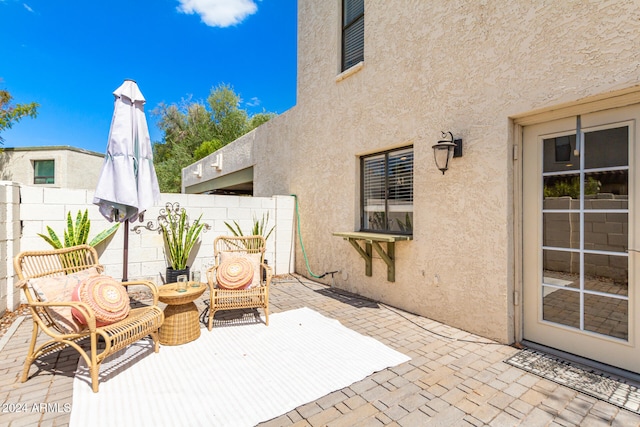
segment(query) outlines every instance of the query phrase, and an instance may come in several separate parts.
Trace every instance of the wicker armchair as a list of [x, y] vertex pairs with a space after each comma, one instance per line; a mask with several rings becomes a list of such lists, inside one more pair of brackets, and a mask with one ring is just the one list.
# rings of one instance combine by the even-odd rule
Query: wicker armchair
[[[208, 269], [206, 273], [210, 291], [210, 303], [208, 319], [208, 329], [212, 330], [214, 314], [218, 311], [224, 310], [254, 308], [264, 308], [265, 322], [268, 327], [269, 319], [269, 288], [272, 277], [272, 269], [264, 261], [264, 256], [266, 243], [264, 237], [259, 235], [252, 236], [219, 236], [214, 241], [214, 254], [215, 262], [214, 266]], [[254, 275], [248, 288], [244, 289], [226, 289], [221, 287], [218, 280], [221, 266], [225, 258], [240, 257], [248, 259], [253, 263]]]
[[[154, 351], [159, 352], [159, 339], [158, 330], [164, 319], [163, 313], [157, 305], [158, 296], [155, 284], [147, 281], [132, 281], [121, 284], [126, 287], [132, 285], [146, 285], [153, 295], [153, 305], [129, 309], [128, 315], [124, 319], [105, 326], [97, 326], [95, 314], [89, 306], [82, 302], [45, 300], [34, 288], [33, 283], [42, 278], [54, 278], [53, 280], [65, 280], [93, 268], [102, 274], [103, 268], [99, 263], [96, 249], [87, 245], [71, 247], [47, 251], [34, 251], [21, 253], [14, 258], [14, 265], [19, 281], [16, 285], [24, 291], [33, 321], [33, 329], [31, 341], [21, 377], [22, 383], [27, 380], [31, 364], [40, 357], [70, 346], [79, 352], [86, 362], [90, 370], [93, 391], [98, 392], [100, 364], [109, 356], [132, 343], [150, 335], [154, 342]], [[71, 329], [55, 313], [62, 307], [74, 308], [83, 314], [87, 322], [86, 327], [78, 327], [79, 330]], [[51, 338], [36, 348], [40, 329]], [[78, 342], [87, 338], [90, 340], [90, 348], [87, 352]], [[99, 337], [105, 342], [98, 348]]]

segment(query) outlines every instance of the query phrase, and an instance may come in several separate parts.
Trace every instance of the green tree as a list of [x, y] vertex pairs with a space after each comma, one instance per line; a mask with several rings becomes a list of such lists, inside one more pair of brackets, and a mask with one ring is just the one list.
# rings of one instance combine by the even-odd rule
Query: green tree
[[223, 146], [222, 142], [218, 139], [214, 139], [210, 141], [204, 141], [194, 152], [193, 159], [196, 161], [201, 159], [214, 152]]
[[[569, 196], [575, 199], [580, 198], [580, 181], [578, 177], [568, 177], [570, 178], [560, 177], [556, 181], [552, 186], [545, 185], [544, 190], [544, 197], [558, 197]], [[599, 192], [601, 185], [599, 181], [592, 177], [588, 177], [586, 181], [585, 180], [584, 191], [585, 195], [591, 195], [596, 194]]]
[[248, 131], [248, 122], [249, 118], [247, 112], [239, 108], [240, 98], [229, 85], [220, 85], [214, 91], [213, 89], [207, 100], [212, 112], [212, 119], [220, 140], [225, 145], [243, 135]]
[[[13, 97], [11, 95], [7, 90], [0, 90], [0, 132], [12, 128], [13, 124], [19, 122], [22, 118], [27, 117], [35, 118], [37, 115], [38, 104], [34, 102], [27, 104], [12, 104]], [[0, 144], [4, 144], [4, 139], [0, 135]]]
[[162, 104], [151, 113], [159, 117], [158, 125], [163, 134], [163, 141], [154, 143], [154, 163], [161, 192], [181, 192], [181, 169], [194, 162], [205, 157], [272, 118], [276, 114], [264, 112], [251, 116], [244, 110], [239, 107], [241, 100], [229, 85], [222, 84], [211, 89], [206, 105], [201, 102], [193, 102], [190, 98], [182, 100], [179, 105], [170, 105]]
[[156, 161], [157, 154], [154, 154], [154, 165], [159, 185], [161, 192], [170, 193], [177, 193], [181, 192], [181, 169], [193, 162], [193, 158], [190, 151], [186, 149], [184, 145], [176, 144], [172, 144], [172, 149], [167, 153], [162, 161]]
[[274, 113], [262, 112], [264, 113], [259, 113], [252, 116], [249, 122], [249, 130], [251, 130], [265, 123], [277, 115]]

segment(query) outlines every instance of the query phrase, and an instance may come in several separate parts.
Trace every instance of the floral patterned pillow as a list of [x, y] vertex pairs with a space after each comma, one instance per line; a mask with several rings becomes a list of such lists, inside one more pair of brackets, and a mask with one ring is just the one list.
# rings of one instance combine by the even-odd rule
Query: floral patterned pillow
[[[90, 277], [78, 284], [72, 294], [72, 300], [86, 303], [92, 310], [96, 319], [96, 325], [99, 327], [111, 324], [126, 318], [130, 310], [130, 304], [129, 297], [125, 288], [122, 283], [109, 276], [101, 275]], [[73, 317], [79, 324], [86, 325], [87, 322], [83, 314], [78, 310], [74, 308], [72, 312]]]
[[251, 280], [245, 288], [251, 288], [260, 285], [261, 261], [261, 253], [249, 254], [244, 254], [229, 252], [220, 252], [220, 265], [216, 274], [217, 275], [219, 274], [220, 268], [225, 262], [231, 259], [235, 259], [240, 258], [248, 260], [251, 265], [252, 269], [252, 273]]
[[[36, 294], [39, 300], [43, 302], [68, 302], [72, 301], [72, 294], [75, 288], [82, 282], [90, 277], [100, 275], [94, 266], [90, 268], [66, 275], [60, 276], [29, 279], [29, 284]], [[50, 315], [66, 333], [76, 333], [81, 331], [86, 327], [77, 323], [73, 317], [71, 311], [71, 307], [58, 306], [60, 307], [47, 307], [47, 311]]]
[[229, 289], [233, 290], [246, 289], [252, 282], [254, 274], [254, 269], [252, 264], [248, 259], [241, 257], [230, 257], [221, 262], [217, 269], [216, 278], [219, 286], [224, 289]]

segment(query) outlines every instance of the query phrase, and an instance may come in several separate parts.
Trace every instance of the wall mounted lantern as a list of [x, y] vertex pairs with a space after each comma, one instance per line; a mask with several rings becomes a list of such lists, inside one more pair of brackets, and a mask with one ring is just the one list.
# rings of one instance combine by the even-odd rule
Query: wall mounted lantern
[[[451, 132], [441, 132], [443, 139], [439, 140], [436, 144], [432, 146], [434, 153], [434, 159], [437, 167], [443, 174], [448, 170], [450, 158], [462, 156], [462, 139], [454, 139]], [[446, 139], [448, 134], [448, 139]]]

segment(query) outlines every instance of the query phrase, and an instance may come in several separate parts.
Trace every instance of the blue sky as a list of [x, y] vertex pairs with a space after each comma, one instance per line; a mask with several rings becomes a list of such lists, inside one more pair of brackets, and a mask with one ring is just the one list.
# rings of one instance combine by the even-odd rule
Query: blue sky
[[105, 153], [113, 109], [113, 92], [126, 78], [135, 79], [146, 99], [145, 109], [153, 142], [160, 141], [162, 136], [151, 112], [160, 103], [175, 104], [186, 98], [205, 101], [212, 88], [223, 83], [231, 85], [242, 100], [240, 107], [252, 114], [264, 111], [282, 113], [296, 104], [296, 0], [30, 0], [0, 0], [0, 88], [8, 90], [16, 103], [40, 103], [37, 119], [25, 118], [3, 134], [5, 147], [66, 145]]

